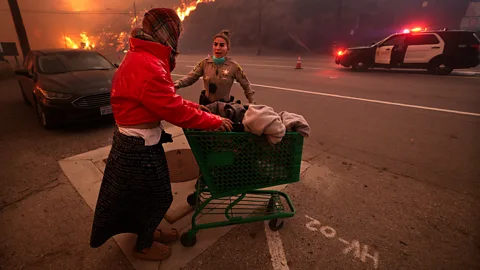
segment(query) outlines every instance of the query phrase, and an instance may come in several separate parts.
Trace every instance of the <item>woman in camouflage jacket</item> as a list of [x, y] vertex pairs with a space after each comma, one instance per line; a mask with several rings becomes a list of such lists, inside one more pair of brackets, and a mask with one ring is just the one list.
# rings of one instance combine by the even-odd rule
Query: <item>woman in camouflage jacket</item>
[[240, 84], [244, 91], [246, 97], [251, 105], [255, 103], [254, 95], [255, 91], [251, 89], [250, 83], [243, 70], [238, 63], [226, 56], [230, 48], [230, 39], [228, 30], [224, 30], [214, 36], [213, 45], [213, 56], [204, 59], [187, 75], [174, 83], [177, 89], [187, 87], [195, 83], [199, 78], [203, 76], [204, 88], [200, 96], [200, 105], [207, 105], [216, 101], [229, 102], [233, 102], [234, 98], [230, 93], [235, 79]]

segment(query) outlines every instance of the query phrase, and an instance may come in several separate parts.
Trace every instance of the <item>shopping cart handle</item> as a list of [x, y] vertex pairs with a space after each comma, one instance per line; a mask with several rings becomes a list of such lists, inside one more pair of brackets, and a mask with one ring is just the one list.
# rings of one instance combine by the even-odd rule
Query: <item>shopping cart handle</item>
[[234, 123], [232, 126], [232, 131], [235, 132], [244, 132], [245, 130], [244, 125], [240, 123]]

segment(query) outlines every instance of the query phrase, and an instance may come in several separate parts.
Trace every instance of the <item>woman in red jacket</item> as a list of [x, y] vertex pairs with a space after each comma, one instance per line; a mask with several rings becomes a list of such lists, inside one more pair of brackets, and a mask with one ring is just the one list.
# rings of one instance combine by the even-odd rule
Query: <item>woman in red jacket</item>
[[133, 29], [130, 41], [130, 49], [116, 73], [112, 85], [111, 102], [117, 126], [114, 133], [112, 146], [107, 162], [94, 216], [90, 243], [91, 247], [99, 247], [114, 235], [122, 233], [133, 233], [138, 235], [134, 254], [137, 258], [151, 260], [163, 260], [171, 256], [171, 249], [165, 244], [178, 240], [178, 232], [174, 230], [161, 231], [157, 228], [173, 201], [168, 168], [164, 150], [162, 144], [170, 139], [161, 126], [161, 119], [181, 127], [208, 130], [232, 130], [232, 121], [201, 110], [198, 104], [186, 100], [176, 94], [170, 72], [175, 68], [177, 43], [181, 30], [181, 21], [173, 9], [152, 9], [144, 15], [142, 28]]

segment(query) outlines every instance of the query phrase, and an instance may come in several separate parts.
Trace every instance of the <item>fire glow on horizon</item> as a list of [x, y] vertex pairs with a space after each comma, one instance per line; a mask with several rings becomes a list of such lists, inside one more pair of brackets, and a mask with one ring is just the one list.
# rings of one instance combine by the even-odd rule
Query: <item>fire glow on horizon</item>
[[[125, 43], [126, 35], [127, 34], [124, 30], [119, 33], [103, 33], [108, 36], [112, 37], [117, 40], [115, 43], [111, 43], [105, 44], [101, 41], [99, 36], [87, 35], [87, 32], [83, 31], [77, 36], [65, 36], [61, 39], [62, 47], [77, 49], [88, 49], [92, 50], [96, 48], [97, 43], [100, 45], [116, 46], [115, 50], [118, 52], [123, 51]], [[179, 7], [174, 8], [177, 14], [180, 18], [182, 22], [197, 8], [198, 4], [205, 3], [215, 2], [215, 0], [182, 0]], [[133, 28], [137, 23], [139, 19], [138, 15], [133, 17], [130, 22], [130, 27]], [[85, 7], [75, 7], [74, 10], [75, 11], [83, 10]]]

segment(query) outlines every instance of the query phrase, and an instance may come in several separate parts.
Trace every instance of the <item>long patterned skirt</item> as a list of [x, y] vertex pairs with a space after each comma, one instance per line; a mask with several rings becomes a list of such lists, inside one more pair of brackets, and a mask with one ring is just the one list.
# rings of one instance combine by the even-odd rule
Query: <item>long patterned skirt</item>
[[127, 136], [120, 133], [117, 128], [114, 134], [112, 146], [107, 162], [96, 206], [90, 241], [90, 245], [95, 248], [101, 246], [112, 236], [123, 233], [133, 233], [139, 235], [135, 248], [138, 251], [152, 246], [154, 232], [171, 205], [173, 199], [167, 161], [162, 143], [152, 146], [145, 146], [143, 138]]

